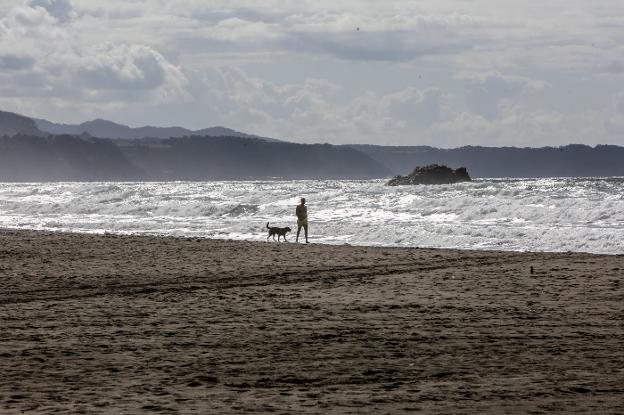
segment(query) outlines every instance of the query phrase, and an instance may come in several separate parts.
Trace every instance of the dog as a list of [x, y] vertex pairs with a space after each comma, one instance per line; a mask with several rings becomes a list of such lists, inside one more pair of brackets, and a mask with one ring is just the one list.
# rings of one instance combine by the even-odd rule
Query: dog
[[269, 226], [269, 222], [267, 222], [266, 226], [268, 230], [267, 242], [272, 235], [274, 242], [275, 240], [275, 235], [278, 235], [278, 239], [277, 241], [279, 242], [281, 237], [283, 237], [284, 241], [288, 242], [286, 238], [286, 233], [292, 231], [290, 227], [282, 227], [284, 228], [276, 227], [271, 227]]

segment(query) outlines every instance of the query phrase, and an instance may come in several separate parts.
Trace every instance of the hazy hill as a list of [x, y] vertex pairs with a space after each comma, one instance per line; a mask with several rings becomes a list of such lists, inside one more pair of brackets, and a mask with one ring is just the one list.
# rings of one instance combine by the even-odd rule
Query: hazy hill
[[152, 138], [176, 138], [195, 135], [200, 136], [227, 136], [232, 137], [255, 138], [270, 141], [278, 141], [278, 140], [247, 134], [223, 127], [212, 127], [194, 131], [181, 127], [159, 127], [147, 126], [135, 128], [101, 119], [97, 119], [79, 124], [65, 124], [55, 123], [41, 119], [35, 119], [36, 124], [40, 130], [52, 134], [60, 134], [79, 135], [86, 133], [94, 137], [101, 138], [127, 139]]
[[89, 181], [112, 180], [140, 181], [157, 180], [195, 180], [285, 178], [311, 179], [330, 178], [375, 178], [389, 175], [389, 171], [366, 155], [350, 148], [327, 145], [305, 145], [235, 137], [194, 137], [167, 139], [127, 140], [111, 140], [64, 135], [43, 137], [22, 135], [0, 137], [0, 181]]
[[8, 112], [0, 111], [0, 136], [5, 136], [3, 135], [12, 136], [18, 134], [37, 135], [41, 135], [41, 131], [37, 127], [36, 123], [32, 119], [14, 113]]
[[488, 147], [470, 146], [453, 149], [440, 149], [426, 146], [402, 147], [363, 145], [354, 145], [348, 147], [361, 151], [389, 169], [395, 174], [407, 174], [417, 166], [433, 164], [443, 164], [452, 167], [466, 167], [472, 177], [563, 177], [624, 176], [624, 147], [609, 145], [601, 145], [594, 147], [583, 145], [571, 145], [560, 147], [526, 148], [504, 147]]
[[364, 154], [351, 148], [324, 144], [309, 145], [281, 142], [272, 142], [236, 137], [202, 137], [195, 136], [187, 138], [175, 138], [164, 140], [143, 140], [117, 141], [123, 154], [136, 166], [147, 173], [150, 180], [192, 180], [276, 178], [303, 179], [338, 178], [346, 179], [375, 178], [388, 176], [390, 171]]
[[[328, 145], [307, 145], [290, 143], [248, 135], [221, 127], [216, 127], [200, 130], [201, 136], [181, 127], [162, 128], [156, 127], [134, 128], [104, 120], [96, 120], [77, 125], [56, 124], [43, 120], [36, 120], [44, 134], [38, 129], [33, 120], [11, 113], [4, 113], [5, 117], [0, 119], [0, 129], [12, 133], [0, 138], [0, 181], [107, 180], [196, 180], [274, 178], [375, 178], [389, 175], [390, 171], [364, 154], [352, 148]], [[134, 137], [151, 137], [138, 139]]]
[[[416, 166], [443, 164], [453, 168], [466, 167], [472, 177], [551, 177], [574, 176], [624, 176], [624, 147], [605, 145], [593, 147], [582, 145], [537, 148], [491, 147], [470, 146], [453, 149], [441, 149], [424, 146], [401, 147], [365, 145], [336, 146], [325, 144], [304, 145], [262, 138], [219, 127], [200, 130], [201, 135], [181, 127], [148, 127], [134, 128], [104, 120], [96, 120], [77, 125], [56, 124], [43, 120], [35, 121], [17, 114], [0, 111], [0, 180], [190, 180], [280, 178], [294, 179], [309, 178], [380, 178], [412, 172]], [[108, 137], [115, 140], [99, 140], [92, 137]]]
[[41, 137], [22, 135], [0, 137], [0, 181], [64, 181], [68, 180], [83, 181], [115, 180], [135, 180], [145, 178], [145, 174], [139, 169], [127, 160], [118, 147], [111, 140], [93, 139], [85, 139], [70, 135]]

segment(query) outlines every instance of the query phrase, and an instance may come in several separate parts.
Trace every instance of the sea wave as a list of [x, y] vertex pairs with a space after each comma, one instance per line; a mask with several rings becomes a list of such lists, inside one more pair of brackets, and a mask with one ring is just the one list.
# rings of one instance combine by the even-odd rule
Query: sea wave
[[562, 179], [487, 179], [453, 185], [388, 187], [381, 181], [338, 181], [332, 180], [298, 181], [190, 182], [145, 183], [0, 183], [0, 227], [90, 232], [146, 233], [150, 234], [263, 240], [265, 222], [294, 227], [294, 208], [301, 196], [308, 198], [312, 242], [372, 245], [546, 251], [578, 251], [615, 254], [624, 253], [624, 178], [566, 178]]

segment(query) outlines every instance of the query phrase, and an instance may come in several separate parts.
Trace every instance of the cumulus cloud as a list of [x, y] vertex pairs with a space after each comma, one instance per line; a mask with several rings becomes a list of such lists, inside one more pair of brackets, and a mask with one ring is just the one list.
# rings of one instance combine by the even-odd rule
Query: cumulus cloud
[[20, 6], [12, 9], [0, 20], [0, 26], [4, 35], [2, 38], [3, 44], [8, 40], [13, 40], [19, 42], [20, 40], [28, 42], [32, 40], [31, 37], [43, 37], [47, 34], [51, 39], [57, 38], [62, 31], [56, 27], [56, 20], [45, 8], [37, 7]]
[[402, 137], [410, 137], [415, 129], [427, 128], [444, 118], [446, 109], [444, 103], [445, 97], [442, 91], [436, 88], [426, 88], [422, 90], [412, 87], [384, 94], [369, 92], [337, 104], [337, 99], [344, 91], [342, 87], [326, 80], [309, 78], [301, 83], [279, 84], [251, 76], [240, 69], [222, 67], [204, 72], [192, 78], [193, 89], [203, 93], [194, 95], [194, 100], [215, 123], [234, 125], [238, 128], [260, 134], [303, 141], [345, 143], [362, 142], [390, 143]]
[[72, 122], [98, 116], [132, 124], [183, 124], [196, 128], [217, 124], [261, 134], [302, 141], [453, 145], [470, 144], [562, 144], [570, 141], [613, 142], [621, 138], [623, 100], [611, 92], [621, 90], [623, 48], [619, 32], [624, 6], [619, 0], [603, 0], [599, 4], [530, 0], [505, 4], [488, 0], [440, 0], [433, 3], [370, 0], [312, 1], [266, 0], [261, 7], [253, 0], [106, 0], [6, 0], [0, 3], [0, 107], [58, 121]]
[[308, 79], [299, 84], [278, 84], [248, 75], [239, 69], [228, 67], [218, 67], [195, 75], [192, 79], [195, 100], [216, 123], [241, 126], [239, 128], [273, 136], [302, 138], [322, 135], [325, 127], [333, 127], [334, 123], [330, 121], [333, 116], [331, 100], [340, 88], [338, 86], [324, 80]]
[[47, 11], [50, 15], [63, 22], [67, 21], [76, 16], [72, 6], [69, 0], [28, 0], [27, 5], [33, 8], [41, 7]]
[[186, 80], [180, 69], [166, 60], [160, 53], [145, 45], [128, 45], [124, 44], [118, 45], [108, 43], [98, 46], [75, 58], [75, 73], [85, 87], [94, 90], [147, 90], [164, 87], [173, 91], [183, 88]]
[[486, 73], [462, 73], [456, 76], [456, 79], [462, 81], [466, 89], [466, 95], [468, 107], [473, 111], [489, 120], [495, 119], [499, 114], [502, 105], [516, 99], [519, 95], [528, 94], [542, 90], [548, 86], [547, 82], [540, 80], [536, 80], [524, 77], [506, 75], [496, 72], [490, 72]]
[[[87, 113], [92, 114], [99, 108], [126, 108], [138, 102], [147, 106], [168, 102], [184, 101], [190, 97], [186, 89], [187, 81], [181, 69], [169, 61], [160, 53], [150, 46], [137, 43], [107, 42], [84, 44], [81, 38], [73, 36], [72, 19], [77, 16], [68, 1], [54, 0], [30, 0], [11, 9], [7, 15], [0, 19], [0, 28], [3, 34], [0, 40], [0, 77], [3, 86], [2, 93], [11, 105], [18, 108], [31, 107], [33, 111], [45, 105], [45, 101], [52, 102], [64, 108], [74, 108], [73, 114]], [[23, 55], [6, 52], [15, 49], [14, 44], [22, 44]]]
[[436, 88], [429, 88], [422, 90], [413, 87], [409, 87], [403, 90], [382, 95], [369, 93], [355, 99], [345, 107], [343, 118], [343, 122], [351, 125], [358, 130], [358, 135], [379, 136], [387, 140], [389, 136], [394, 136], [398, 134], [409, 135], [411, 131], [425, 128], [441, 119], [442, 111], [442, 91]]
[[275, 39], [280, 36], [279, 29], [274, 25], [260, 21], [251, 21], [242, 19], [238, 17], [234, 17], [219, 21], [213, 26], [208, 29], [209, 36], [215, 39], [234, 42], [243, 40], [246, 41], [256, 42], [260, 40], [265, 41], [269, 39]]

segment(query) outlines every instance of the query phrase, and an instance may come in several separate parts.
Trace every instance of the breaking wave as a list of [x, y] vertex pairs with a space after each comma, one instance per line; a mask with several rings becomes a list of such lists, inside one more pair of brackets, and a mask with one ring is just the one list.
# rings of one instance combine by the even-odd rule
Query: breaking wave
[[107, 183], [54, 183], [0, 184], [0, 227], [90, 232], [143, 233], [165, 235], [263, 240], [266, 222], [294, 228], [294, 207], [302, 195], [308, 199], [311, 233], [313, 242], [371, 245], [543, 251], [577, 251], [616, 254], [624, 252], [624, 178], [568, 179], [485, 180], [451, 185], [388, 187], [381, 181], [261, 181], [227, 182]]

